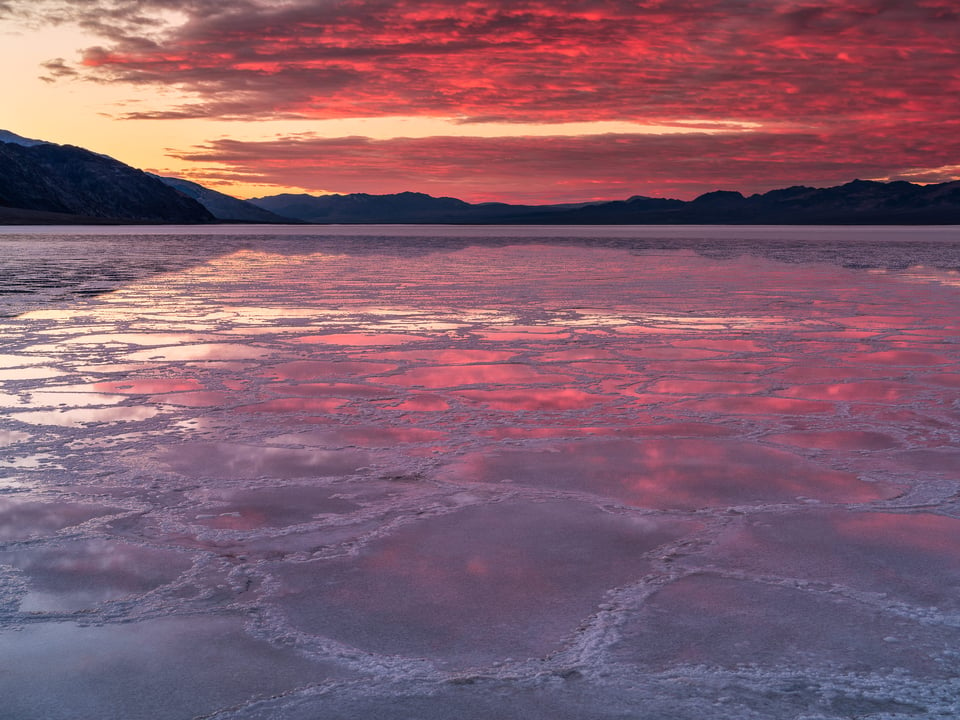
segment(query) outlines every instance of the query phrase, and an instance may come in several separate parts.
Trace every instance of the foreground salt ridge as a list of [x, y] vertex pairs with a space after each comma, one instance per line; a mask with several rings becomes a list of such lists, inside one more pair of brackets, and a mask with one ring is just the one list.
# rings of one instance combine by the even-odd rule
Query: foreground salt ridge
[[[787, 266], [752, 258], [710, 261], [685, 253], [632, 254], [593, 248], [528, 246], [439, 252], [428, 263], [396, 253], [370, 257], [243, 251], [184, 272], [132, 284], [113, 294], [6, 321], [4, 369], [24, 371], [3, 381], [7, 477], [0, 500], [3, 634], [23, 717], [101, 717], [105, 702], [131, 703], [125, 717], [215, 713], [219, 718], [324, 717], [488, 716], [615, 717], [640, 708], [651, 717], [934, 716], [956, 710], [959, 561], [956, 551], [956, 292], [938, 275], [856, 273], [829, 266]], [[145, 679], [128, 672], [119, 688], [106, 671], [121, 657], [133, 668], [153, 663], [152, 686], [181, 684], [185, 665], [195, 676], [171, 709], [135, 707]], [[225, 690], [219, 672], [190, 659], [183, 640], [207, 626], [205, 646], [238, 652], [223, 671], [245, 679]], [[27, 675], [50, 662], [61, 672], [55, 687], [31, 690]], [[68, 659], [93, 646], [93, 670]], [[132, 640], [140, 630], [152, 639], [149, 653]], [[43, 712], [31, 708], [36, 691], [47, 695]]]

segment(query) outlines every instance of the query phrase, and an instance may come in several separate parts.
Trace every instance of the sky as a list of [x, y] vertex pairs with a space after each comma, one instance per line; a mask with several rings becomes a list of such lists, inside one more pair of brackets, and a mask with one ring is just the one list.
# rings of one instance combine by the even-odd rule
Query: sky
[[3, 70], [0, 128], [33, 138], [79, 145], [153, 172], [182, 177], [242, 198], [289, 192], [388, 193], [414, 190], [473, 201], [568, 202], [647, 196], [687, 199], [718, 189], [751, 193], [795, 185], [823, 187], [860, 179], [942, 182], [960, 178], [960, 3], [955, 0], [548, 0], [0, 0], [0, 66]]

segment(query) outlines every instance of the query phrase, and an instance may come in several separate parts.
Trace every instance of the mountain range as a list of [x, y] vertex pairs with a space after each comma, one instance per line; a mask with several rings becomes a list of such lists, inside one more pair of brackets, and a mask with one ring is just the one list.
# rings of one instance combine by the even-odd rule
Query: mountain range
[[152, 175], [86, 149], [34, 140], [0, 129], [0, 224], [142, 223], [177, 224], [224, 222], [263, 223], [342, 223], [554, 224], [558, 225], [609, 224], [960, 224], [960, 181], [926, 185], [898, 182], [855, 181], [835, 187], [819, 188], [796, 186], [748, 196], [729, 191], [714, 191], [688, 201], [637, 196], [621, 201], [547, 205], [520, 205], [500, 203], [470, 203], [450, 197], [436, 197], [416, 192], [376, 195], [362, 193], [335, 195], [282, 194], [243, 201], [183, 179]]

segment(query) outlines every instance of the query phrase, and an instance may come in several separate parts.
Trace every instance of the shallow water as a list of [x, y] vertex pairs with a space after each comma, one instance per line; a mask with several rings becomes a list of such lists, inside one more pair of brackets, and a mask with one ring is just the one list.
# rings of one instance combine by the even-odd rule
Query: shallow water
[[960, 231], [948, 228], [447, 228], [409, 226], [318, 228], [1, 229], [0, 408], [0, 716], [27, 720], [400, 718], [904, 718], [956, 716], [960, 698]]

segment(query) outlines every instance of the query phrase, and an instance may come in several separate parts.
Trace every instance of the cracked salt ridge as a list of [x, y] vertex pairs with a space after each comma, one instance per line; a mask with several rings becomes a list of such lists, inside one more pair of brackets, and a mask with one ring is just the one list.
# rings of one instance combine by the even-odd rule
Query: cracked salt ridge
[[[218, 717], [445, 717], [617, 717], [649, 711], [647, 717], [901, 717], [956, 713], [955, 608], [950, 603], [956, 553], [933, 540], [955, 532], [957, 409], [949, 389], [956, 386], [956, 296], [949, 276], [866, 276], [826, 267], [786, 267], [754, 259], [705, 261], [690, 254], [553, 247], [444, 250], [430, 246], [432, 266], [396, 253], [343, 256], [245, 252], [58, 311], [34, 313], [3, 329], [18, 369], [33, 355], [65, 376], [4, 378], [4, 393], [43, 406], [46, 422], [5, 421], [7, 454], [53, 456], [65, 469], [19, 469], [5, 551], [1, 644], [16, 670], [5, 688], [23, 717], [176, 717], [213, 712]], [[803, 561], [820, 537], [833, 537], [849, 551], [822, 565]], [[122, 396], [108, 407], [60, 408], [54, 401], [86, 392]], [[139, 420], [77, 415], [66, 425], [59, 414], [141, 407], [158, 411]], [[221, 393], [223, 406], [177, 406], [182, 393]], [[925, 332], [922, 354], [897, 345], [913, 327]], [[910, 318], [896, 310], [923, 293], [924, 315]], [[33, 691], [39, 667], [56, 669], [57, 682]], [[890, 546], [869, 529], [879, 523], [906, 541]], [[802, 376], [811, 357], [838, 373]], [[655, 618], [674, 628], [667, 639], [649, 629]], [[118, 338], [100, 346], [83, 343], [84, 333]], [[946, 576], [916, 570], [927, 562], [951, 569]], [[848, 634], [846, 622], [870, 623], [870, 633]], [[72, 662], [83, 647], [95, 667]], [[148, 674], [156, 696], [140, 702]], [[423, 322], [426, 304], [436, 307], [436, 323]], [[377, 276], [377, 297], [359, 279]], [[840, 441], [817, 443], [842, 427]], [[198, 636], [205, 653], [186, 648]]]

